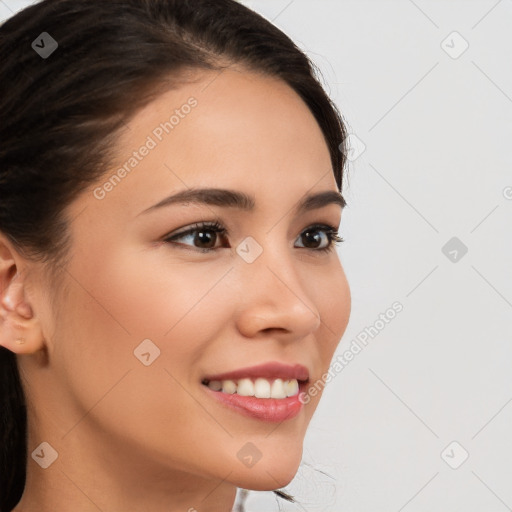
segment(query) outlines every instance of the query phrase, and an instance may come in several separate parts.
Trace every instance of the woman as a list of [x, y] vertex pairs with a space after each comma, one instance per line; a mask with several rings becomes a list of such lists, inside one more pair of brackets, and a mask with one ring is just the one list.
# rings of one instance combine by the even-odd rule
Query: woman
[[344, 200], [342, 194], [346, 130], [342, 118], [323, 90], [307, 57], [273, 24], [233, 0], [45, 0], [18, 13], [0, 27], [0, 282], [1, 450], [0, 512], [176, 511], [227, 512], [234, 506], [237, 489], [272, 490], [285, 499], [294, 499], [281, 489], [292, 480], [300, 464], [304, 435], [322, 394], [308, 392], [322, 381], [350, 316], [350, 290], [335, 248]]

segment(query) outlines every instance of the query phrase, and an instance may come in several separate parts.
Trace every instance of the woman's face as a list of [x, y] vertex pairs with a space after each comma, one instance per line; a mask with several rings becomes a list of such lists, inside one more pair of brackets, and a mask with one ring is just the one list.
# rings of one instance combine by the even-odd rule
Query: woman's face
[[[249, 416], [217, 400], [202, 382], [204, 377], [271, 362], [307, 367], [310, 386], [322, 379], [348, 322], [351, 304], [349, 286], [336, 251], [321, 251], [330, 241], [324, 228], [307, 229], [316, 224], [340, 226], [342, 207], [334, 202], [296, 212], [297, 207], [308, 195], [337, 190], [327, 146], [316, 120], [302, 101], [283, 81], [233, 69], [221, 72], [200, 72], [196, 81], [161, 95], [130, 120], [116, 150], [117, 160], [109, 172], [69, 206], [73, 243], [55, 318], [43, 322], [49, 366], [31, 377], [31, 393], [41, 412], [38, 440], [47, 440], [58, 452], [64, 467], [71, 467], [71, 458], [80, 453], [84, 469], [92, 460], [109, 469], [108, 475], [135, 473], [133, 485], [152, 475], [152, 484], [169, 476], [211, 479], [224, 480], [249, 489], [276, 489], [292, 481], [301, 460], [303, 439], [322, 392], [308, 398], [295, 416], [277, 421]], [[251, 197], [255, 207], [188, 200], [151, 208], [168, 197], [181, 192], [207, 188], [229, 190]], [[209, 229], [174, 237], [196, 223], [216, 222], [226, 229], [225, 235]]]

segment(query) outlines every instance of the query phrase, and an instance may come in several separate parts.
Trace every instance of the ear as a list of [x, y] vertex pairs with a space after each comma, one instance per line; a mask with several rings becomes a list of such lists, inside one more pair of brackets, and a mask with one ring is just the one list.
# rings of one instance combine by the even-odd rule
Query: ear
[[16, 250], [8, 238], [0, 232], [0, 345], [17, 354], [33, 353], [44, 347], [44, 339], [39, 320], [35, 317], [33, 305], [27, 298], [27, 288], [29, 273], [29, 264]]

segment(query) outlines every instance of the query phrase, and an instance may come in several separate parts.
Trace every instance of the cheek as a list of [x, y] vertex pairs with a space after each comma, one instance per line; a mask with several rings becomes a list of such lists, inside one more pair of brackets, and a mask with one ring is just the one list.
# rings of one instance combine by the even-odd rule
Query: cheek
[[349, 284], [340, 262], [336, 264], [327, 265], [314, 275], [309, 268], [303, 278], [303, 283], [310, 283], [305, 289], [320, 316], [321, 322], [312, 342], [312, 346], [309, 352], [315, 359], [311, 364], [319, 372], [311, 377], [309, 391], [310, 396], [306, 398], [308, 418], [308, 423], [314, 413], [328, 384], [324, 380], [332, 362], [334, 354], [340, 342], [348, 324], [351, 311], [351, 296]]
[[217, 262], [180, 262], [166, 260], [164, 247], [145, 253], [126, 250], [115, 253], [96, 262], [88, 262], [75, 270], [87, 284], [88, 294], [82, 293], [75, 308], [80, 312], [80, 322], [93, 326], [90, 332], [96, 344], [108, 345], [104, 359], [114, 358], [123, 367], [137, 363], [133, 353], [145, 339], [149, 339], [156, 347], [155, 352], [169, 370], [180, 369], [181, 375], [185, 372], [184, 368], [190, 368], [232, 316], [233, 310], [226, 285], [227, 279], [223, 282], [230, 265]]
[[[229, 267], [201, 265], [201, 271], [193, 265], [168, 265], [137, 267], [133, 259], [119, 256], [70, 267], [69, 297], [61, 312], [66, 320], [60, 324], [57, 338], [58, 366], [69, 391], [66, 401], [72, 404], [72, 410], [65, 422], [68, 428], [87, 414], [87, 420], [76, 429], [85, 428], [85, 423], [90, 423], [108, 436], [109, 442], [129, 443], [154, 454], [172, 453], [183, 467], [194, 467], [190, 460], [190, 439], [206, 439], [204, 426], [215, 433], [219, 427], [205, 409], [193, 398], [202, 396], [198, 364], [211, 343], [228, 324], [233, 304], [229, 300], [227, 281], [221, 281]], [[143, 352], [149, 352], [150, 364], [146, 366], [134, 353], [144, 339], [149, 339], [160, 351], [155, 358], [152, 345], [147, 345]]]
[[200, 334], [210, 332], [210, 337], [215, 336], [216, 326], [221, 323], [223, 311], [228, 309], [227, 302], [222, 300], [226, 290], [221, 278], [230, 267], [225, 265], [203, 263], [196, 265], [189, 263], [170, 263], [161, 258], [147, 264], [142, 265], [128, 258], [119, 257], [100, 285], [99, 293], [110, 306], [110, 310], [126, 327], [134, 340], [147, 338], [161, 340], [164, 346], [177, 336], [192, 348], [195, 340], [205, 338]]
[[322, 322], [320, 327], [322, 334], [318, 334], [322, 341], [320, 345], [322, 348], [322, 359], [324, 363], [328, 365], [345, 331], [348, 324], [351, 310], [351, 296], [349, 284], [343, 269], [340, 263], [335, 266], [331, 266], [319, 277], [316, 285], [311, 288], [310, 292], [321, 318]]

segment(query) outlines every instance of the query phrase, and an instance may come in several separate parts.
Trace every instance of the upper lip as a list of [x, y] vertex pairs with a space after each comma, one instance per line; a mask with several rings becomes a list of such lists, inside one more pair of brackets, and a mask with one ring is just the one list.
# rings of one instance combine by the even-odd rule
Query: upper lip
[[295, 364], [291, 365], [278, 362], [269, 362], [260, 365], [238, 369], [236, 370], [215, 375], [208, 375], [203, 377], [203, 381], [210, 381], [235, 380], [245, 378], [258, 378], [256, 377], [269, 378], [296, 379], [299, 381], [305, 381], [309, 380], [309, 372], [307, 368], [300, 364]]

